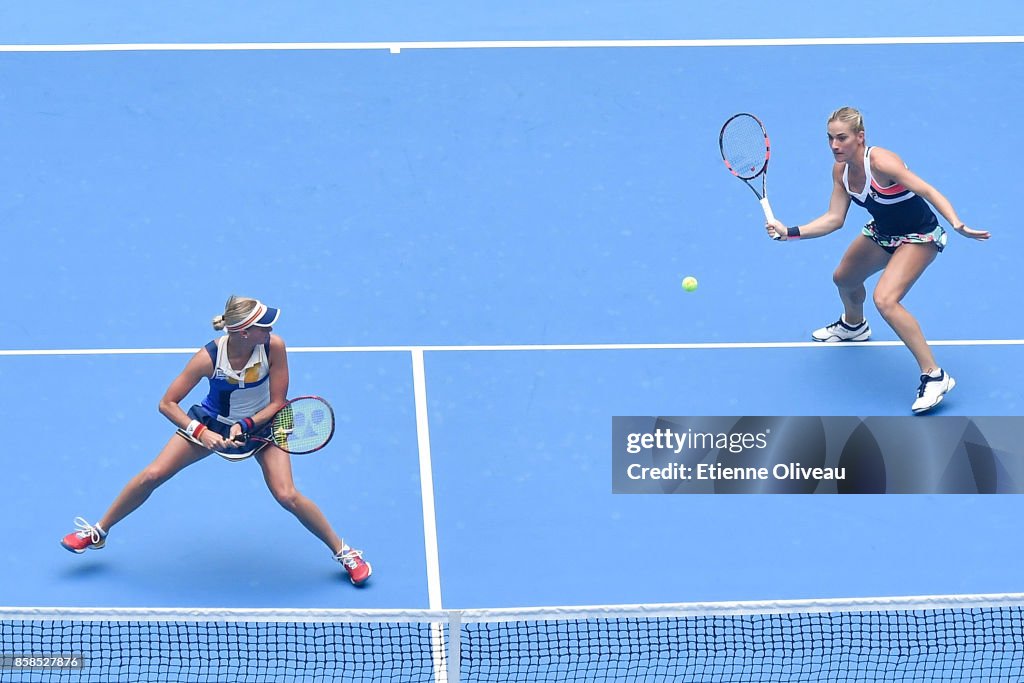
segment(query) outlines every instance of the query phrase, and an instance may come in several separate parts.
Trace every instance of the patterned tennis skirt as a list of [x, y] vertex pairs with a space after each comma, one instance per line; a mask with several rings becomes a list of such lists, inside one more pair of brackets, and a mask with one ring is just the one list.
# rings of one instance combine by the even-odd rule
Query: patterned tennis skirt
[[901, 245], [907, 243], [917, 244], [924, 243], [934, 243], [941, 254], [947, 242], [947, 234], [942, 226], [938, 226], [932, 231], [925, 233], [913, 233], [902, 235], [887, 235], [878, 231], [874, 220], [863, 226], [862, 233], [891, 254]]

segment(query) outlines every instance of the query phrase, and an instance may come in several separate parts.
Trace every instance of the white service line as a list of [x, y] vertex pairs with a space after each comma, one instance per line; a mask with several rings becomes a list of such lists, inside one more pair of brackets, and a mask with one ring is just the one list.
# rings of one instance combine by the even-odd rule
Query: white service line
[[[403, 345], [359, 346], [325, 346], [289, 347], [289, 353], [377, 353], [444, 352], [516, 352], [539, 351], [608, 351], [714, 349], [794, 349], [805, 348], [828, 349], [852, 347], [868, 348], [877, 347], [900, 347], [904, 345], [900, 340], [891, 341], [824, 343], [811, 341], [791, 342], [709, 342], [677, 343], [607, 343], [585, 344], [515, 344], [415, 346]], [[199, 348], [176, 348], [50, 349], [0, 349], [0, 357], [57, 356], [171, 355], [195, 354]], [[929, 346], [1024, 346], [1024, 339], [977, 339], [973, 340], [929, 340]]]
[[1005, 35], [1001, 36], [915, 36], [756, 38], [710, 39], [566, 40], [525, 40], [338, 42], [248, 42], [226, 43], [108, 43], [78, 44], [14, 44], [0, 45], [0, 52], [141, 52], [164, 51], [285, 51], [306, 50], [327, 51], [360, 50], [387, 50], [394, 54], [404, 50], [506, 49], [624, 48], [752, 47], [805, 46], [999, 44], [1024, 42], [1024, 36]]

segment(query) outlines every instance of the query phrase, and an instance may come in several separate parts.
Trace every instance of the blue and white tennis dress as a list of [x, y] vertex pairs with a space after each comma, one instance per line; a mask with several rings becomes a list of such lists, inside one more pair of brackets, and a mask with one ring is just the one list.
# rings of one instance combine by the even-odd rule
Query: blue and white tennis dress
[[941, 253], [947, 241], [947, 236], [928, 202], [899, 183], [883, 187], [873, 177], [870, 164], [870, 146], [865, 151], [864, 165], [866, 177], [864, 188], [857, 194], [850, 189], [848, 178], [849, 165], [843, 171], [843, 184], [852, 201], [867, 210], [873, 218], [861, 231], [891, 254], [903, 243], [921, 243], [934, 242]]
[[212, 359], [214, 370], [209, 379], [209, 392], [201, 405], [220, 421], [230, 426], [245, 417], [250, 417], [270, 403], [269, 362], [266, 345], [259, 345], [254, 348], [250, 357], [243, 368], [237, 371], [232, 368], [228, 356], [227, 345], [229, 337], [225, 335], [209, 343], [204, 347]]
[[[229, 434], [230, 427], [243, 418], [250, 417], [270, 403], [270, 387], [268, 345], [257, 345], [243, 368], [237, 371], [231, 366], [227, 352], [228, 334], [206, 344], [204, 348], [210, 356], [214, 369], [209, 379], [209, 391], [201, 404], [192, 406], [188, 413], [189, 419], [195, 419], [225, 437]], [[243, 453], [258, 449], [256, 441], [229, 452]]]

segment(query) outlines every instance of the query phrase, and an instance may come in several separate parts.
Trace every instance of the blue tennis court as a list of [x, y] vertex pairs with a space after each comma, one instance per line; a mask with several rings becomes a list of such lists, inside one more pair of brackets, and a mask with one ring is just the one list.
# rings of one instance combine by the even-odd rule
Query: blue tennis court
[[[0, 501], [11, 537], [0, 565], [0, 606], [455, 609], [1020, 592], [1020, 553], [1012, 542], [1023, 506], [1016, 496], [623, 496], [610, 493], [612, 415], [908, 415], [918, 376], [913, 358], [867, 301], [874, 341], [856, 348], [801, 344], [840, 311], [831, 272], [867, 214], [853, 206], [844, 229], [828, 238], [788, 245], [764, 239], [760, 207], [723, 169], [715, 141], [722, 122], [737, 110], [758, 112], [773, 138], [769, 193], [780, 220], [801, 224], [826, 210], [831, 184], [824, 118], [845, 103], [865, 112], [869, 143], [891, 148], [950, 198], [968, 225], [993, 231], [988, 244], [955, 236], [905, 301], [958, 384], [938, 415], [1022, 416], [1024, 343], [1015, 304], [1022, 289], [1016, 179], [999, 162], [1024, 142], [1013, 113], [1021, 107], [1024, 13], [1015, 3], [993, 2], [987, 13], [940, 1], [924, 18], [899, 8], [880, 36], [961, 36], [967, 39], [846, 44], [652, 44], [652, 40], [845, 37], [830, 13], [789, 1], [769, 23], [722, 25], [721, 10], [654, 2], [638, 12], [608, 2], [535, 8], [532, 20], [475, 5], [451, 23], [422, 8], [326, 9], [313, 2], [249, 13], [195, 6], [179, 17], [118, 3], [45, 20], [30, 10], [0, 9], [1, 222], [5, 235], [0, 264], [8, 290], [0, 365], [10, 437]], [[339, 430], [327, 450], [294, 460], [296, 483], [375, 567], [370, 584], [355, 590], [319, 542], [273, 501], [255, 463], [209, 458], [185, 470], [118, 526], [104, 550], [74, 557], [57, 544], [76, 516], [97, 519], [127, 480], [153, 458], [172, 432], [156, 403], [195, 350], [216, 336], [209, 323], [230, 293], [256, 297], [284, 311], [275, 329], [290, 346], [291, 394], [320, 393], [334, 404]], [[458, 40], [633, 40], [614, 46], [459, 46]], [[281, 42], [281, 47], [146, 46], [99, 49], [101, 43], [238, 43]], [[344, 42], [295, 50], [283, 41]], [[701, 280], [694, 294], [678, 287], [686, 274]]]

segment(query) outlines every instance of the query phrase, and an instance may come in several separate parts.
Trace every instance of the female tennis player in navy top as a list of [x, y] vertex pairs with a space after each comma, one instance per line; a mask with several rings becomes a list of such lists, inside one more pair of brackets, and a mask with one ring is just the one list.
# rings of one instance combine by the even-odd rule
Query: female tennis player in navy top
[[[159, 404], [160, 412], [179, 428], [156, 458], [128, 483], [99, 521], [92, 525], [82, 518], [75, 519], [78, 529], [62, 538], [62, 546], [75, 553], [103, 548], [110, 529], [142, 504], [154, 490], [184, 468], [215, 452], [243, 456], [250, 453], [261, 466], [266, 483], [276, 500], [328, 547], [356, 585], [363, 584], [371, 574], [371, 565], [362, 559], [362, 552], [349, 547], [335, 532], [319, 508], [295, 488], [292, 475], [290, 455], [273, 444], [254, 441], [239, 443], [233, 439], [243, 434], [255, 433], [253, 428], [268, 423], [287, 400], [289, 377], [285, 342], [271, 331], [280, 311], [254, 299], [232, 296], [227, 302], [224, 313], [213, 319], [214, 330], [225, 330], [226, 334], [208, 344], [194, 355], [179, 376], [174, 379]], [[201, 404], [194, 406], [187, 413], [178, 405], [204, 377], [209, 380], [209, 392]]]
[[833, 275], [844, 309], [838, 321], [812, 332], [812, 338], [820, 342], [865, 341], [872, 334], [862, 311], [866, 297], [865, 280], [877, 271], [883, 271], [874, 291], [873, 300], [878, 311], [914, 355], [920, 367], [920, 383], [911, 410], [917, 415], [936, 407], [956, 384], [953, 378], [939, 367], [918, 323], [901, 302], [916, 281], [946, 245], [947, 236], [931, 207], [938, 211], [959, 234], [973, 239], [987, 240], [991, 233], [968, 228], [960, 219], [948, 199], [909, 169], [898, 155], [886, 149], [866, 146], [863, 116], [853, 107], [843, 107], [832, 113], [827, 121], [828, 139], [835, 161], [832, 172], [833, 189], [827, 213], [804, 225], [788, 227], [776, 220], [766, 223], [767, 232], [773, 239], [784, 240], [820, 237], [843, 227], [851, 200], [868, 211], [873, 218], [850, 245]]

